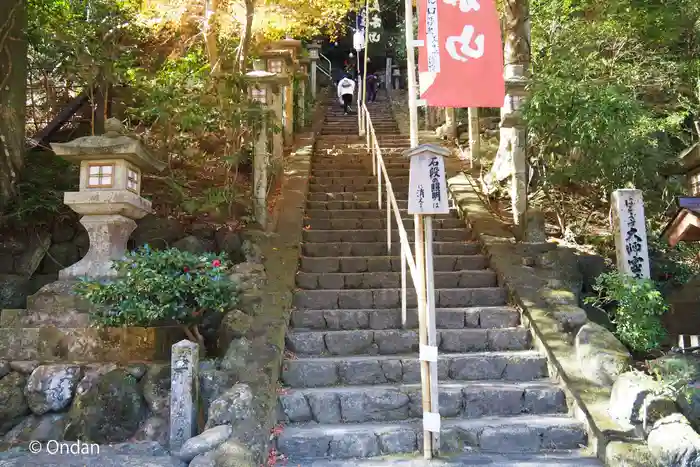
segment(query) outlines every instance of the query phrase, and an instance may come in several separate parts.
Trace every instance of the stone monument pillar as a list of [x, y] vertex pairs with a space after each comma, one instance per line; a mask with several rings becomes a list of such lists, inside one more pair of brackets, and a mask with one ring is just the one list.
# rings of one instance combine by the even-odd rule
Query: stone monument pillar
[[152, 212], [151, 202], [140, 196], [143, 172], [164, 170], [165, 164], [151, 156], [140, 140], [133, 136], [126, 135], [119, 121], [110, 118], [105, 125], [107, 130], [104, 135], [83, 137], [67, 143], [52, 143], [52, 148], [58, 156], [80, 165], [80, 186], [78, 192], [65, 192], [64, 197], [65, 204], [82, 216], [81, 223], [87, 231], [90, 242], [89, 251], [83, 259], [59, 272], [59, 279], [64, 280], [82, 277], [97, 278], [115, 277], [117, 273], [112, 268], [112, 260], [121, 258], [125, 255], [127, 242], [136, 225], [135, 221]]
[[631, 275], [638, 278], [650, 278], [650, 268], [643, 198], [641, 190], [633, 189], [618, 189], [611, 194], [611, 221], [616, 248], [617, 269], [621, 273]]

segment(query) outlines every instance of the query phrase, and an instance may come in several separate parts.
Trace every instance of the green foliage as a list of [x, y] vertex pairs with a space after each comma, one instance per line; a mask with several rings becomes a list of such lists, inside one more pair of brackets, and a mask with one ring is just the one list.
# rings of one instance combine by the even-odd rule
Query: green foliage
[[651, 276], [657, 283], [662, 292], [667, 293], [676, 288], [684, 285], [696, 276], [700, 274], [700, 264], [698, 260], [700, 252], [700, 245], [694, 243], [680, 242], [674, 247], [669, 246], [668, 243], [662, 240], [657, 236], [650, 236], [648, 240], [651, 271]]
[[661, 321], [661, 317], [669, 308], [652, 280], [638, 278], [617, 272], [603, 273], [597, 278], [594, 290], [598, 293], [598, 297], [588, 297], [585, 302], [598, 306], [616, 305], [612, 318], [612, 322], [615, 326], [615, 334], [630, 350], [638, 352], [647, 352], [658, 348], [666, 336], [666, 332]]
[[[167, 60], [154, 73], [144, 69], [130, 69], [128, 79], [134, 95], [134, 103], [128, 110], [131, 120], [149, 128], [147, 138], [149, 144], [174, 157], [179, 165], [190, 169], [183, 174], [172, 173], [168, 182], [174, 196], [173, 202], [189, 213], [204, 212], [221, 212], [230, 215], [233, 205], [248, 195], [236, 184], [239, 165], [249, 162], [253, 143], [264, 120], [272, 131], [280, 131], [272, 122], [272, 113], [248, 98], [247, 85], [242, 76], [230, 73], [213, 75], [202, 45], [192, 47], [181, 57]], [[221, 173], [215, 186], [201, 187], [195, 191], [188, 188], [192, 172], [208, 171]]]
[[[611, 190], [631, 186], [645, 190], [647, 216], [653, 218], [664, 215], [671, 200], [678, 192], [679, 186], [667, 184], [662, 175], [663, 169], [676, 163], [674, 156], [690, 142], [679, 126], [689, 111], [698, 111], [695, 83], [700, 74], [700, 4], [692, 0], [672, 0], [662, 3], [641, 3], [635, 0], [564, 2], [556, 0], [532, 0], [529, 15], [532, 21], [532, 82], [529, 88], [531, 97], [523, 112], [531, 135], [530, 159], [535, 172], [535, 184], [561, 218], [562, 230], [592, 211], [605, 209]], [[564, 197], [577, 197], [578, 206], [564, 206]]]
[[25, 155], [25, 165], [22, 171], [18, 185], [18, 194], [5, 209], [0, 219], [0, 227], [14, 229], [50, 223], [52, 219], [74, 215], [70, 209], [63, 203], [63, 195], [65, 191], [73, 191], [77, 189], [78, 181], [78, 167], [46, 151], [33, 151]]
[[209, 311], [226, 312], [237, 303], [238, 284], [232, 282], [226, 274], [229, 264], [224, 255], [210, 253], [198, 255], [176, 249], [156, 251], [146, 246], [113, 263], [118, 275], [113, 281], [83, 280], [77, 283], [74, 291], [97, 307], [91, 318], [98, 324], [112, 327], [125, 326], [150, 326], [173, 323], [189, 326], [199, 323], [204, 313]]
[[143, 36], [145, 29], [138, 21], [138, 8], [141, 2], [136, 0], [28, 0], [27, 8], [29, 21], [28, 36], [30, 47], [29, 59], [31, 67], [50, 73], [52, 78], [63, 76], [66, 82], [76, 82], [81, 85], [92, 85], [98, 79], [113, 83], [118, 83], [126, 70], [134, 64], [138, 50], [138, 39]]
[[663, 389], [662, 394], [677, 401], [689, 403], [700, 395], [700, 391], [695, 387], [691, 387], [689, 383], [693, 383], [697, 382], [698, 376], [698, 369], [697, 364], [693, 357], [688, 358], [680, 357], [664, 357], [650, 362], [649, 369], [650, 373], [659, 381], [663, 384]]

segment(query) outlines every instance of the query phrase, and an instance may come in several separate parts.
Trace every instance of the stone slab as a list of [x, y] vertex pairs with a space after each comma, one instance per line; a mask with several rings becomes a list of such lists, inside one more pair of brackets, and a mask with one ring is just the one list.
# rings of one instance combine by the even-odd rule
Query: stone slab
[[170, 355], [170, 345], [183, 338], [183, 331], [178, 327], [148, 328], [60, 328], [47, 326], [31, 328], [0, 328], [0, 349], [4, 358], [11, 360], [65, 361], [86, 362], [134, 362], [167, 361]]

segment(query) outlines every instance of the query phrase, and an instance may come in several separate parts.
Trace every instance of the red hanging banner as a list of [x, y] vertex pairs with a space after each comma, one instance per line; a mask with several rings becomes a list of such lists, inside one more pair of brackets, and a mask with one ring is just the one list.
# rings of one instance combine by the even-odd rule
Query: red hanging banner
[[495, 0], [420, 0], [418, 38], [424, 42], [419, 49], [418, 67], [421, 99], [425, 99], [429, 106], [462, 108], [471, 107], [500, 107], [504, 104], [505, 92], [502, 39]]

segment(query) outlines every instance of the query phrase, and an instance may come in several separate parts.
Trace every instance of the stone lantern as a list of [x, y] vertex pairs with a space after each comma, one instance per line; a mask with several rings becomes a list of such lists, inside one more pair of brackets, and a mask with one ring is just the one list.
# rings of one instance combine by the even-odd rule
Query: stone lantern
[[317, 94], [317, 64], [320, 57], [320, 53], [321, 45], [316, 42], [314, 42], [307, 45], [307, 49], [309, 54], [309, 59], [311, 63], [310, 77], [311, 85], [311, 93], [313, 98], [315, 99]]
[[151, 202], [140, 196], [143, 173], [162, 171], [166, 165], [152, 156], [138, 138], [125, 134], [123, 126], [117, 119], [109, 119], [105, 124], [107, 132], [103, 135], [82, 137], [67, 143], [51, 143], [52, 148], [57, 156], [80, 165], [80, 184], [78, 192], [65, 192], [64, 203], [77, 213], [83, 216], [80, 221], [88, 233], [90, 244], [88, 253], [78, 262], [60, 271], [59, 279], [72, 279], [80, 277], [103, 278], [116, 276], [116, 271], [112, 269], [112, 260], [122, 258], [126, 251], [127, 242], [136, 225], [135, 221], [152, 212]]
[[294, 66], [293, 53], [287, 50], [274, 50], [270, 49], [262, 52], [260, 55], [266, 62], [267, 66], [267, 71], [285, 79], [283, 94], [283, 103], [282, 124], [284, 139], [286, 144], [290, 144], [293, 137], [293, 91], [291, 79], [294, 71]]
[[[269, 160], [268, 153], [268, 129], [264, 121], [255, 145], [254, 156], [254, 210], [257, 221], [264, 227], [267, 222], [267, 189]], [[246, 73], [246, 79], [249, 84], [248, 88], [251, 99], [260, 103], [266, 108], [273, 110], [276, 116], [276, 122], [280, 121], [282, 113], [282, 99], [281, 86], [289, 80], [287, 78], [283, 78], [274, 73], [256, 70]], [[283, 145], [281, 133], [273, 133], [272, 155], [274, 160], [280, 160], [283, 156]]]

